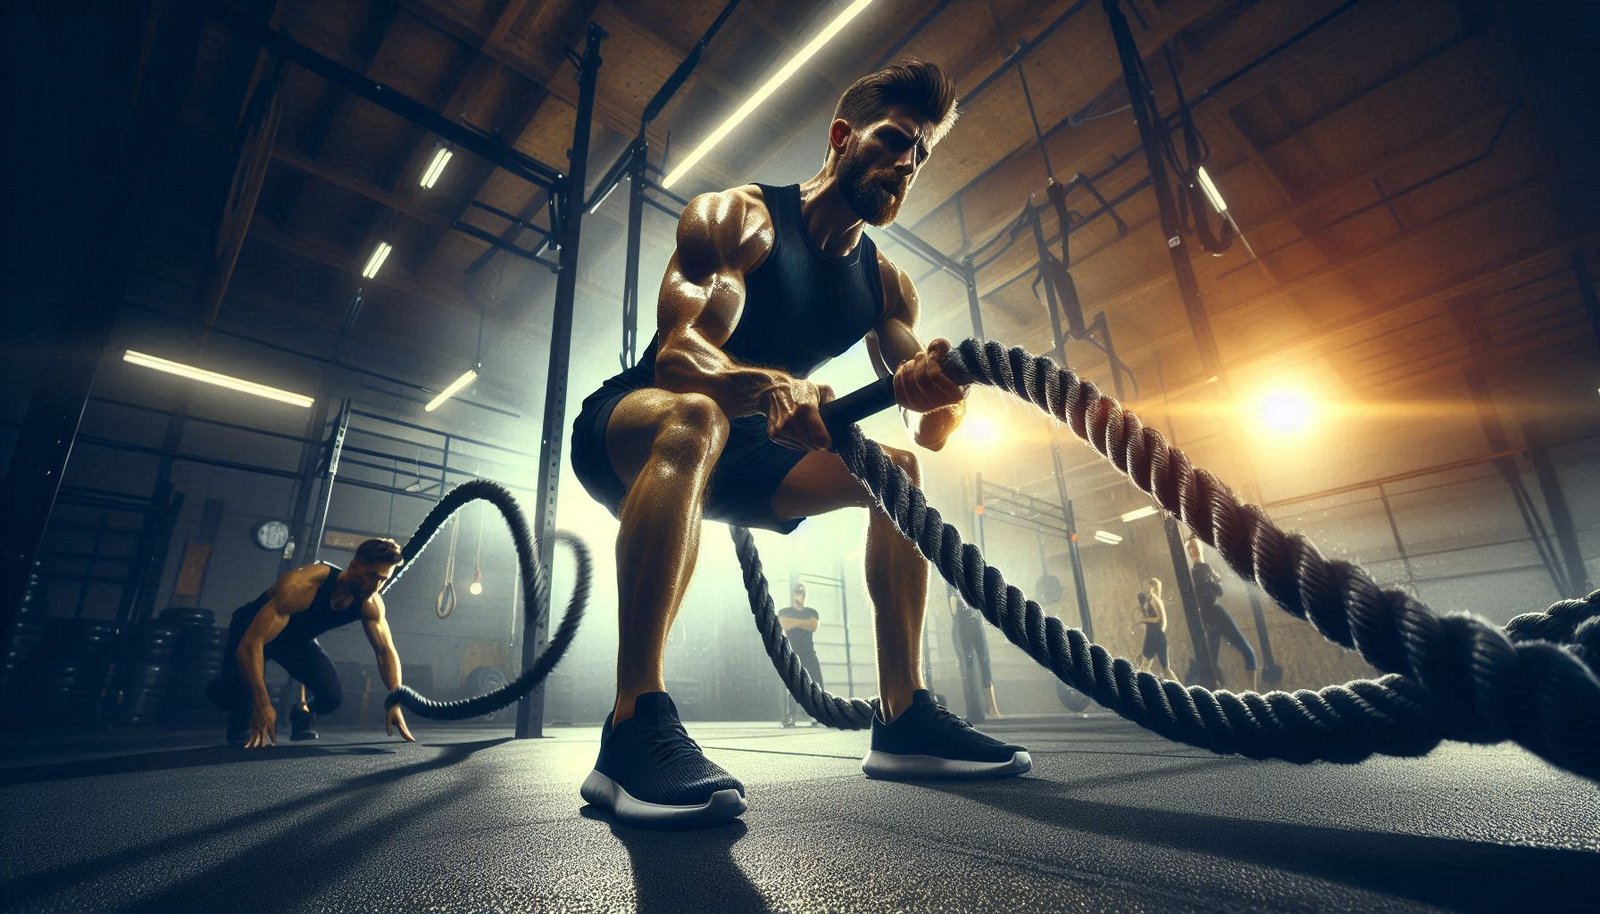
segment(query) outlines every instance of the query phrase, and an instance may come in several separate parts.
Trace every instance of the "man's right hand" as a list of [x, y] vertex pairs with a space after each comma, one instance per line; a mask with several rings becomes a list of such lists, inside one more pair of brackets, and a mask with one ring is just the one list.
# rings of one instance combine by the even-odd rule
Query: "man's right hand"
[[244, 748], [249, 749], [276, 746], [276, 713], [274, 708], [269, 704], [256, 706], [253, 711]]
[[821, 417], [819, 406], [835, 398], [832, 389], [826, 385], [817, 385], [802, 379], [791, 378], [773, 383], [760, 394], [759, 403], [768, 420], [768, 436], [781, 445], [801, 450], [828, 450], [831, 446], [831, 437]]

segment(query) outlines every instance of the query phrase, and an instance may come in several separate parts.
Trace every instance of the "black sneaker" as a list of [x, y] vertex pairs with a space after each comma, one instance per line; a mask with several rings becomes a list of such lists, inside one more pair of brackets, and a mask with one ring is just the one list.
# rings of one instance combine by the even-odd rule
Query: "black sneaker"
[[687, 733], [668, 694], [656, 691], [637, 697], [634, 716], [613, 727], [609, 714], [603, 728], [599, 755], [595, 766], [582, 785], [580, 794], [588, 803], [611, 812], [619, 821], [640, 825], [692, 825], [732, 820], [748, 808], [742, 784], [707, 758]]
[[916, 690], [911, 705], [892, 723], [885, 723], [880, 716], [873, 718], [871, 749], [862, 762], [862, 769], [869, 777], [898, 780], [920, 778], [999, 778], [1019, 775], [1031, 770], [1031, 758], [1026, 749], [1017, 745], [1004, 743], [973, 728], [971, 724], [936, 702], [927, 690]]
[[320, 739], [319, 733], [313, 727], [315, 716], [308, 708], [293, 708], [290, 713], [291, 731], [291, 741], [308, 741]]

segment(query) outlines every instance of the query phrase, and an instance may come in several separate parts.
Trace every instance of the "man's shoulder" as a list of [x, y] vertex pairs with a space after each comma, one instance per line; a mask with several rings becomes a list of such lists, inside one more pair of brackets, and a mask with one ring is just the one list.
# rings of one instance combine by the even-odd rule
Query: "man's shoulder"
[[309, 565], [301, 566], [284, 573], [275, 584], [272, 590], [272, 600], [282, 609], [292, 612], [301, 610], [309, 606], [318, 589], [332, 571], [331, 567], [320, 563], [314, 563]]
[[677, 239], [679, 255], [692, 270], [696, 262], [708, 267], [714, 263], [727, 263], [749, 268], [760, 262], [771, 247], [774, 235], [773, 220], [760, 187], [752, 184], [698, 195], [690, 200], [680, 220]]
[[820, 614], [815, 608], [807, 607], [802, 610], [803, 617], [810, 619], [820, 619]]

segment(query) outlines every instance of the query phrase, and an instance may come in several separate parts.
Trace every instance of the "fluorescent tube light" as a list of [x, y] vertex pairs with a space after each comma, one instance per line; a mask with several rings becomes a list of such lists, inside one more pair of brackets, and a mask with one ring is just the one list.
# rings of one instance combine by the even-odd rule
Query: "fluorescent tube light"
[[425, 411], [431, 412], [437, 409], [440, 405], [475, 381], [478, 375], [477, 367], [468, 370], [452, 382], [428, 403], [425, 407]]
[[446, 146], [440, 145], [437, 149], [434, 157], [420, 179], [420, 186], [426, 189], [432, 189], [453, 155], [452, 151]]
[[1123, 539], [1122, 536], [1103, 530], [1096, 530], [1094, 533], [1094, 539], [1104, 544], [1115, 545], [1121, 543]]
[[392, 250], [392, 246], [387, 241], [380, 241], [368, 261], [362, 272], [364, 278], [370, 279], [375, 277]]
[[855, 0], [775, 73], [709, 136], [684, 159], [661, 183], [669, 189], [806, 63], [842, 29], [870, 4], [873, 0]]
[[280, 389], [157, 357], [133, 350], [126, 350], [124, 357], [125, 362], [222, 387], [305, 408], [310, 407], [314, 402], [312, 398]]
[[1216, 211], [1220, 214], [1227, 214], [1227, 205], [1204, 167], [1200, 165], [1197, 169], [1197, 176], [1202, 189]]
[[1149, 505], [1144, 507], [1125, 513], [1120, 516], [1120, 520], [1125, 523], [1151, 516], [1158, 514], [1158, 509], [1153, 505]]

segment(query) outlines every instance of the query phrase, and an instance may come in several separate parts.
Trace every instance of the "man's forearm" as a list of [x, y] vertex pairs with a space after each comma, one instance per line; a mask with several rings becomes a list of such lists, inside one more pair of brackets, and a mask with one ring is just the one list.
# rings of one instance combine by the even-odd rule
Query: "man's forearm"
[[381, 677], [390, 692], [402, 686], [401, 662], [396, 652], [391, 649], [378, 654], [377, 659]]
[[793, 380], [786, 374], [776, 370], [740, 364], [715, 347], [705, 344], [688, 344], [665, 347], [658, 356], [656, 370], [656, 383], [664, 389], [680, 393], [700, 393], [710, 397], [731, 417], [754, 414], [765, 411], [764, 396], [770, 389]]
[[236, 652], [236, 656], [241, 675], [251, 692], [252, 702], [256, 707], [271, 706], [271, 699], [265, 682], [264, 671], [263, 646], [249, 642], [242, 642]]

